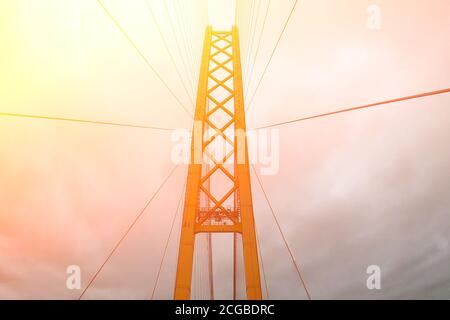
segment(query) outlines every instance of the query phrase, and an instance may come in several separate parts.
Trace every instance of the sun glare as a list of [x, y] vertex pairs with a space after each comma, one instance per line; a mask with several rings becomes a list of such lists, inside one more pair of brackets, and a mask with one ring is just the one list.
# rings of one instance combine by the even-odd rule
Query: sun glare
[[210, 24], [216, 29], [227, 30], [231, 29], [232, 25], [234, 24], [235, 16], [235, 12], [236, 0], [209, 0], [208, 5], [209, 24]]

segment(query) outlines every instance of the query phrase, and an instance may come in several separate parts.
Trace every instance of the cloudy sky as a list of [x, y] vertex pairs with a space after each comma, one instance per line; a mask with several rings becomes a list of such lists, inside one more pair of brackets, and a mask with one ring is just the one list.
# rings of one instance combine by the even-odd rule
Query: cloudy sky
[[[450, 135], [450, 98], [449, 94], [280, 127], [279, 173], [261, 178], [293, 252], [300, 264], [313, 299], [387, 299], [450, 298], [450, 153], [447, 142]], [[66, 289], [67, 266], [80, 265], [84, 286], [117, 241], [173, 167], [170, 156], [173, 145], [170, 132], [0, 117], [0, 299], [75, 299], [81, 292]], [[418, 1], [311, 0], [300, 1], [247, 116], [249, 128], [367, 103], [450, 87], [449, 2], [444, 0]], [[0, 5], [0, 111], [191, 129], [191, 120], [94, 0], [1, 0]], [[95, 282], [85, 298], [147, 299], [151, 296], [162, 252], [186, 177], [186, 167], [179, 167]], [[199, 63], [204, 27], [209, 19], [215, 26], [219, 18], [211, 2], [209, 12], [204, 0], [168, 1], [168, 9], [177, 30], [185, 29], [186, 38], [177, 33], [185, 54], [174, 57], [184, 81], [180, 80], [144, 1], [107, 0], [103, 1], [185, 106], [193, 110], [190, 100]], [[302, 299], [306, 297], [258, 184], [253, 180], [255, 214], [270, 299]], [[253, 92], [294, 1], [283, 0], [271, 5], [249, 92]], [[174, 231], [155, 298], [170, 298], [172, 294], [178, 230]], [[252, 32], [249, 27], [252, 0], [240, 3], [239, 20], [244, 70]], [[162, 1], [154, 0], [150, 4], [173, 53], [177, 46]], [[216, 279], [230, 272], [229, 248], [216, 246], [215, 265]], [[366, 268], [372, 264], [381, 267], [381, 290], [366, 289]], [[369, 5], [377, 5], [381, 10], [381, 28], [377, 31], [367, 27]], [[216, 281], [217, 298], [231, 298], [230, 281]], [[235, 12], [231, 2], [218, 9], [221, 16]], [[259, 13], [260, 25], [268, 1], [261, 1]]]

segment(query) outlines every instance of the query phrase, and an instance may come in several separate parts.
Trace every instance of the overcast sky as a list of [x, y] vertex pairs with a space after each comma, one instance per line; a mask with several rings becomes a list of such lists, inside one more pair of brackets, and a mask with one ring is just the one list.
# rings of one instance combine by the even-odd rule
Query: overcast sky
[[[449, 94], [280, 127], [280, 172], [261, 178], [314, 299], [450, 298], [450, 153], [447, 142], [450, 135], [450, 98]], [[172, 168], [170, 156], [173, 145], [170, 132], [61, 123], [1, 117], [0, 128], [0, 299], [75, 299], [81, 292], [66, 290], [67, 265], [80, 265], [84, 285]], [[309, 0], [299, 3], [247, 117], [249, 128], [348, 107], [450, 87], [449, 2], [444, 0], [416, 1]], [[190, 129], [191, 120], [93, 0], [5, 0], [0, 2], [0, 112], [17, 112]], [[86, 295], [87, 298], [150, 298], [171, 221], [186, 177], [186, 167], [180, 166]], [[143, 1], [104, 0], [106, 4], [185, 105], [191, 110], [189, 77], [180, 82], [155, 25]], [[253, 178], [255, 214], [271, 299], [305, 299], [304, 293], [260, 189]], [[204, 27], [208, 18], [204, 0], [194, 0], [176, 7], [169, 1], [169, 14], [184, 12], [191, 36], [190, 65], [184, 66], [180, 56], [175, 58], [183, 75], [198, 72]], [[272, 4], [249, 92], [253, 92], [293, 2], [284, 0]], [[156, 298], [172, 298], [178, 229], [170, 242]], [[250, 36], [248, 25], [251, 1], [242, 1], [239, 21], [244, 69]], [[160, 1], [151, 1], [170, 48], [175, 52], [176, 44]], [[381, 266], [381, 290], [366, 289], [366, 268], [371, 265]], [[228, 248], [216, 247], [215, 270], [218, 275], [229, 273]], [[380, 31], [367, 28], [367, 8], [374, 3], [382, 10]], [[229, 282], [217, 281], [217, 298], [231, 298]], [[260, 23], [267, 1], [262, 1]]]

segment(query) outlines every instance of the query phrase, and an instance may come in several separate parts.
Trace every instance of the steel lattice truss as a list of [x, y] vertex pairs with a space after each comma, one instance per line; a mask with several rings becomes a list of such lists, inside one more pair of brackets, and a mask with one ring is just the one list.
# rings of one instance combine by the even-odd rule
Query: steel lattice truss
[[[214, 32], [212, 36], [208, 75], [208, 89], [207, 93], [208, 105], [208, 110], [205, 114], [204, 122], [206, 127], [206, 133], [203, 138], [203, 154], [212, 167], [206, 166], [200, 184], [202, 202], [206, 205], [200, 209], [197, 218], [197, 231], [207, 230], [211, 226], [220, 227], [222, 231], [238, 231], [240, 227], [240, 218], [238, 210], [238, 187], [235, 172], [234, 164], [236, 160], [235, 153], [236, 140], [234, 136], [235, 121], [233, 71], [232, 32]], [[213, 190], [215, 182], [222, 186], [222, 190]]]

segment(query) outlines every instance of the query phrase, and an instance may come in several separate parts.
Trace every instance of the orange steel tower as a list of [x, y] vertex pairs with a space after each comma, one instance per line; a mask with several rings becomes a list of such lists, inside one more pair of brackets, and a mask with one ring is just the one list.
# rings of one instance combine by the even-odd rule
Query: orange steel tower
[[247, 144], [245, 115], [238, 29], [234, 26], [231, 31], [215, 31], [209, 26], [206, 30], [196, 106], [189, 167], [179, 250], [174, 298], [178, 300], [187, 300], [191, 298], [191, 288], [193, 265], [193, 259], [196, 235], [203, 233], [223, 233], [240, 234], [242, 238], [246, 293], [247, 299], [254, 300], [262, 299], [258, 256], [250, 179], [249, 159]]

